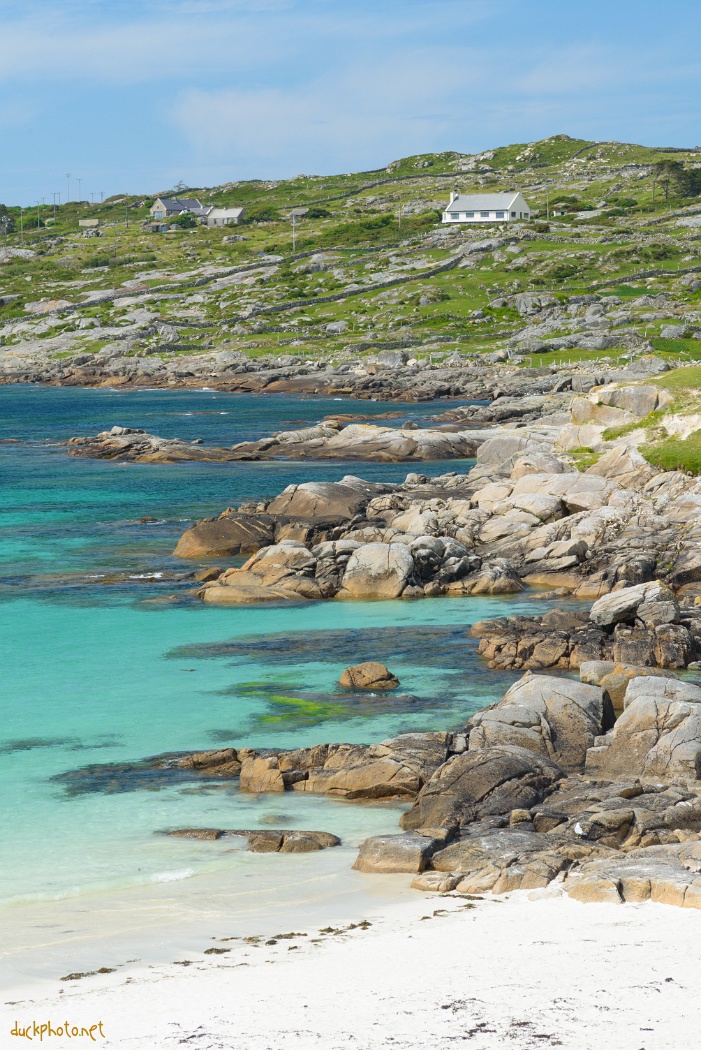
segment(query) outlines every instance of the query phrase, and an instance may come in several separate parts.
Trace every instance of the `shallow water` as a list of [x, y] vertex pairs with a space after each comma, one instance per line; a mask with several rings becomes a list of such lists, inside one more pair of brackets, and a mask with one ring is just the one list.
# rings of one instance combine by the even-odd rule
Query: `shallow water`
[[[254, 872], [262, 887], [287, 860], [277, 856], [253, 857], [219, 844], [169, 839], [154, 832], [184, 826], [313, 828], [337, 833], [349, 847], [371, 834], [397, 828], [398, 807], [356, 806], [300, 795], [250, 797], [223, 783], [119, 782], [117, 791], [88, 776], [77, 783], [54, 778], [92, 764], [132, 761], [161, 752], [227, 745], [294, 747], [321, 741], [373, 742], [407, 730], [448, 729], [500, 695], [513, 677], [488, 671], [479, 661], [467, 627], [480, 618], [533, 609], [528, 598], [291, 604], [233, 608], [152, 601], [178, 589], [167, 574], [190, 567], [170, 554], [187, 524], [245, 499], [271, 496], [289, 483], [312, 479], [337, 480], [349, 472], [374, 480], [402, 481], [407, 464], [268, 463], [129, 465], [70, 458], [56, 442], [119, 424], [139, 426], [165, 436], [202, 437], [207, 443], [227, 444], [340, 410], [338, 400], [177, 392], [125, 392], [0, 386], [0, 439], [20, 439], [0, 446], [0, 637], [2, 645], [2, 716], [0, 720], [0, 835], [7, 846], [0, 876], [0, 902], [30, 921], [29, 903], [129, 892], [174, 882], [187, 882], [197, 894], [198, 877], [235, 879]], [[391, 696], [356, 698], [337, 691], [338, 674], [350, 663], [369, 658], [385, 661], [401, 680], [401, 689]], [[344, 410], [432, 415], [436, 407], [346, 403]], [[418, 470], [433, 475], [470, 467], [466, 462], [421, 464]], [[284, 869], [292, 884], [297, 870], [308, 876], [308, 862]], [[322, 864], [350, 867], [350, 858]], [[158, 523], [137, 524], [147, 514]]]

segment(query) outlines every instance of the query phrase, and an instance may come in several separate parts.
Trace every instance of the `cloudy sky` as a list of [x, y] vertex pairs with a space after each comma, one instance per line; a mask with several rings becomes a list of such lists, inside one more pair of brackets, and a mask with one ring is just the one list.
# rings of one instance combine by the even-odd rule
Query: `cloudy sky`
[[180, 181], [196, 186], [257, 177], [287, 177], [302, 173], [331, 173], [380, 167], [402, 155], [450, 149], [473, 153], [500, 144], [531, 141], [559, 132], [595, 139], [617, 139], [655, 145], [700, 145], [699, 111], [701, 5], [687, 0], [592, 0], [578, 3], [545, 0], [258, 0], [0, 0], [0, 202], [29, 204], [67, 189], [66, 172], [72, 173], [71, 198], [81, 178], [81, 197], [159, 191]]

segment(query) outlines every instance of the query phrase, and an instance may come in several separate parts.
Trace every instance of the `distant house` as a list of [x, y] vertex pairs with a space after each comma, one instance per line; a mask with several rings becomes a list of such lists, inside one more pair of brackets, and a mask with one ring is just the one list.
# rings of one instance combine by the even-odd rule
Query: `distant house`
[[518, 221], [531, 218], [531, 210], [521, 193], [512, 191], [507, 193], [495, 193], [466, 195], [451, 193], [450, 200], [443, 213], [442, 220], [444, 224], [471, 224]]
[[149, 210], [154, 220], [162, 220], [171, 218], [187, 212], [200, 216], [206, 214], [207, 210], [198, 199], [179, 199], [163, 197], [158, 197]]
[[206, 225], [210, 227], [221, 227], [240, 223], [244, 217], [245, 211], [244, 207], [212, 207], [206, 210]]
[[309, 208], [305, 207], [295, 207], [290, 211], [289, 216], [290, 220], [298, 221], [303, 219], [308, 215]]

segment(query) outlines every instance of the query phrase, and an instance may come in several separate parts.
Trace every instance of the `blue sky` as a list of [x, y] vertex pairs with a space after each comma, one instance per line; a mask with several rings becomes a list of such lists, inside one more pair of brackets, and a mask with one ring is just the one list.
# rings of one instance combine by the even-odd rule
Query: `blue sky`
[[535, 140], [556, 133], [659, 145], [701, 145], [699, 111], [701, 5], [690, 0], [590, 0], [574, 4], [545, 0], [268, 0], [0, 0], [0, 202], [29, 204], [66, 188], [65, 172], [72, 172], [71, 196], [75, 197], [81, 177], [81, 196], [164, 190], [179, 181], [198, 186], [256, 177], [282, 178], [301, 173], [331, 173], [379, 167], [402, 155], [451, 149], [474, 153], [495, 145]]

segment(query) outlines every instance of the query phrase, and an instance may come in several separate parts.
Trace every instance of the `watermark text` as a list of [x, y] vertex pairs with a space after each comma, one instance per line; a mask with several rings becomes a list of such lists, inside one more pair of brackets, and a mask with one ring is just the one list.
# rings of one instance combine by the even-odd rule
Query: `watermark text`
[[50, 1021], [40, 1022], [34, 1021], [23, 1028], [17, 1020], [10, 1032], [11, 1036], [41, 1042], [45, 1039], [56, 1038], [86, 1038], [96, 1042], [101, 1038], [106, 1038], [102, 1020], [88, 1027], [70, 1024], [67, 1020], [57, 1024]]

